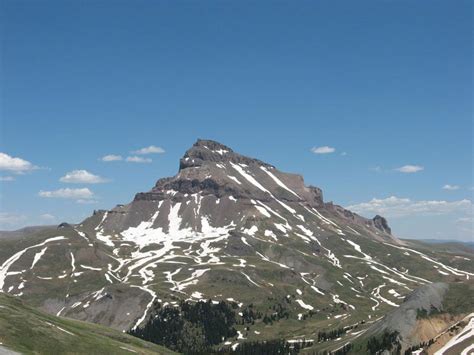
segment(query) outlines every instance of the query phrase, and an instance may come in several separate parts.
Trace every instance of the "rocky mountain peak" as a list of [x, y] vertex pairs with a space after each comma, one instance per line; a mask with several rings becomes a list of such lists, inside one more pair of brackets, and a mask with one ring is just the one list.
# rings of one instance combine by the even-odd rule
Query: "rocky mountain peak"
[[[295, 219], [295, 223], [305, 222], [307, 217], [328, 224], [325, 228], [341, 235], [344, 228], [324, 216], [324, 214], [333, 217], [343, 225], [350, 224], [352, 229], [347, 228], [352, 234], [355, 227], [364, 229], [364, 233], [377, 239], [384, 238], [392, 239], [390, 227], [383, 217], [377, 216], [373, 219], [367, 219], [330, 202], [323, 202], [323, 192], [319, 187], [306, 186], [301, 175], [282, 172], [270, 164], [237, 153], [225, 145], [215, 141], [199, 139], [184, 155], [180, 162], [180, 168], [176, 176], [159, 179], [151, 191], [137, 194], [134, 201], [149, 201], [153, 203], [165, 201], [170, 204], [179, 203], [183, 204], [181, 213], [187, 216], [189, 225], [199, 226], [204, 215], [212, 221], [214, 217], [221, 223], [240, 220], [245, 229], [253, 218], [275, 218], [287, 221]], [[282, 216], [289, 213], [288, 219]], [[201, 199], [206, 202], [201, 206]], [[320, 210], [315, 213], [314, 208]]]
[[217, 151], [218, 150], [223, 150], [229, 152], [233, 152], [233, 150], [229, 147], [219, 142], [212, 140], [206, 139], [202, 139], [198, 138], [196, 142], [193, 145], [193, 147], [202, 147], [213, 150]]
[[208, 163], [231, 162], [238, 164], [254, 164], [271, 167], [272, 166], [257, 159], [250, 158], [236, 153], [230, 148], [218, 142], [211, 140], [198, 139], [191, 148], [187, 150], [180, 162], [180, 171], [187, 168], [198, 167]]
[[376, 215], [373, 219], [374, 225], [375, 227], [383, 232], [388, 233], [386, 234], [391, 234], [391, 229], [388, 224], [387, 220], [383, 217], [379, 215]]

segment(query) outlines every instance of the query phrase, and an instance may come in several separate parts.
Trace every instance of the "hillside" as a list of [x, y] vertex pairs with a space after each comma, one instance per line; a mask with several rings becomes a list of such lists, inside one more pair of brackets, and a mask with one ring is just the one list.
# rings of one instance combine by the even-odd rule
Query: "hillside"
[[53, 316], [40, 311], [25, 304], [18, 299], [4, 294], [0, 294], [0, 343], [5, 349], [26, 354], [38, 353], [45, 354], [63, 353], [74, 354], [128, 354], [132, 353], [147, 354], [171, 354], [174, 353], [157, 345], [152, 344], [104, 326]]

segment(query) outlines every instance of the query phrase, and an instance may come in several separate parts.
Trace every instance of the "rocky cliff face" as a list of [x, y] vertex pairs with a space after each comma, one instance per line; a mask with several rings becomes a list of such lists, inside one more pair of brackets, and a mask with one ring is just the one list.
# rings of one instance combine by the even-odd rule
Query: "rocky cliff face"
[[372, 220], [375, 227], [381, 231], [385, 233], [391, 234], [391, 229], [388, 225], [388, 224], [387, 220], [383, 217], [378, 215], [376, 215]]
[[[300, 219], [306, 213], [305, 209], [317, 207], [331, 214], [335, 213], [337, 217], [352, 225], [363, 230], [374, 238], [379, 239], [386, 239], [397, 242], [396, 238], [392, 236], [386, 220], [379, 216], [372, 220], [366, 219], [331, 203], [324, 204], [322, 190], [312, 186], [305, 186], [303, 178], [299, 175], [280, 172], [273, 166], [264, 162], [235, 153], [231, 148], [217, 142], [208, 140], [198, 140], [184, 155], [180, 162], [179, 173], [175, 177], [159, 179], [152, 191], [137, 194], [134, 201], [163, 201], [168, 200], [184, 202], [189, 206], [195, 205], [195, 197], [218, 200], [225, 199], [214, 210], [201, 211], [212, 220], [214, 214], [227, 215], [227, 220], [232, 220], [237, 209], [239, 214], [251, 213], [263, 215], [251, 205], [256, 201], [270, 204], [283, 213], [291, 212], [296, 219]], [[234, 203], [225, 203], [226, 199], [235, 199]], [[188, 218], [192, 218], [191, 213], [184, 213]], [[334, 225], [328, 227], [334, 230]], [[197, 220], [201, 217], [194, 215]], [[209, 205], [203, 207], [209, 209]]]

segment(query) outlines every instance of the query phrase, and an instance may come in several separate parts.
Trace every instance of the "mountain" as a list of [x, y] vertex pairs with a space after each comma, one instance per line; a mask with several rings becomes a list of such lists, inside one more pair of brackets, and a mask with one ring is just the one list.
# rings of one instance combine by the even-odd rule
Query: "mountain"
[[[433, 245], [429, 246], [401, 240], [393, 235], [386, 219], [381, 216], [367, 219], [331, 202], [324, 202], [321, 189], [305, 185], [301, 175], [284, 173], [267, 163], [238, 154], [219, 142], [199, 139], [180, 160], [178, 173], [173, 177], [159, 179], [150, 191], [136, 194], [132, 202], [106, 210], [94, 211], [93, 215], [76, 225], [64, 223], [54, 228], [29, 229], [12, 234], [3, 234], [0, 240], [0, 290], [54, 315], [101, 324], [152, 340], [150, 334], [173, 316], [180, 331], [213, 340], [222, 329], [212, 329], [192, 316], [193, 312], [205, 312], [222, 320], [222, 314], [235, 313], [235, 318], [220, 338], [211, 344], [213, 348], [239, 349], [250, 343], [282, 338], [289, 344], [306, 344], [308, 351], [350, 350], [348, 345], [381, 335], [374, 331], [388, 313], [400, 307], [406, 297], [420, 287], [441, 281], [449, 289], [456, 284], [471, 285], [474, 272], [470, 250], [453, 253]], [[413, 346], [421, 338], [399, 339], [409, 334], [387, 326], [389, 332], [398, 332], [397, 341], [403, 349]], [[175, 350], [184, 350], [170, 339], [160, 339], [164, 344]], [[473, 311], [472, 307], [454, 316], [453, 322]], [[208, 304], [207, 308], [193, 308], [197, 301]], [[442, 308], [444, 292], [437, 307]], [[147, 329], [147, 337], [139, 329]], [[472, 288], [467, 288], [468, 295], [472, 295]]]

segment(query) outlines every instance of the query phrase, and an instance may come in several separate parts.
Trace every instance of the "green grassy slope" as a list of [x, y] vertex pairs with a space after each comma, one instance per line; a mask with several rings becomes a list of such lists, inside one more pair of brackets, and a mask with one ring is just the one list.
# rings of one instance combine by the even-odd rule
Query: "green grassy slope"
[[173, 354], [173, 352], [161, 347], [106, 327], [79, 321], [57, 317], [47, 314], [30, 307], [16, 298], [0, 293], [0, 342], [4, 347], [25, 354], [126, 354], [134, 353], [143, 354]]

